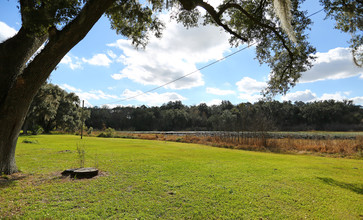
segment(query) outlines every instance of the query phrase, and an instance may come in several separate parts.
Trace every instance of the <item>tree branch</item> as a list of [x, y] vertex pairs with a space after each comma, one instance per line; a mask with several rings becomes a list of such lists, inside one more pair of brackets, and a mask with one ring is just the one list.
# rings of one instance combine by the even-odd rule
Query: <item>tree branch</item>
[[211, 15], [213, 19], [217, 24], [223, 28], [228, 32], [237, 38], [245, 42], [248, 42], [248, 39], [241, 36], [237, 33], [235, 32], [231, 29], [225, 24], [220, 20], [220, 16], [221, 16], [223, 12], [218, 12], [209, 4], [205, 2], [201, 1], [198, 0], [197, 5], [203, 8]]
[[253, 21], [260, 26], [270, 30], [271, 31], [279, 38], [283, 45], [290, 55], [292, 58], [293, 54], [290, 49], [286, 44], [286, 42], [285, 40], [275, 28], [263, 23], [258, 19], [257, 19], [252, 15], [247, 12], [244, 8], [237, 4], [232, 3], [228, 3], [223, 6], [223, 9], [226, 10], [230, 8], [234, 8], [238, 10], [251, 20]]
[[2, 103], [7, 94], [9, 89], [10, 89], [19, 73], [21, 73], [25, 67], [26, 64], [31, 57], [45, 41], [47, 39], [47, 35], [36, 37], [31, 36], [26, 29], [21, 28], [16, 35], [0, 44], [0, 103]]
[[[248, 40], [229, 28], [229, 27], [221, 22], [220, 18], [225, 11], [232, 8], [239, 10], [242, 13], [248, 18], [254, 22], [258, 25], [271, 31], [279, 38], [282, 43], [284, 47], [288, 52], [292, 60], [293, 58], [293, 54], [290, 49], [287, 45], [285, 39], [281, 35], [275, 28], [263, 23], [245, 10], [243, 7], [238, 4], [232, 3], [228, 3], [224, 4], [220, 7], [218, 13], [211, 5], [207, 3], [202, 0], [195, 0], [197, 1], [197, 5], [205, 9], [212, 17], [217, 24], [221, 26], [228, 32], [239, 39], [243, 41], [248, 42]], [[266, 1], [262, 1], [260, 6], [261, 8], [261, 5]]]
[[39, 53], [23, 72], [22, 77], [25, 82], [34, 80], [34, 78], [40, 81], [39, 84], [41, 84], [45, 81], [56, 66], [67, 53], [87, 35], [87, 34], [104, 13], [116, 0], [88, 0], [76, 18], [67, 25], [60, 31], [59, 31], [54, 28], [49, 28], [49, 41], [42, 51]]

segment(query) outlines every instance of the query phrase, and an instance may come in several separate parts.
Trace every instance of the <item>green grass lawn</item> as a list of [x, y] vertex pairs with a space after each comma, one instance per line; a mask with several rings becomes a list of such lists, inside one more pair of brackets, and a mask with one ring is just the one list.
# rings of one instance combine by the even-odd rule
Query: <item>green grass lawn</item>
[[[254, 152], [216, 148], [200, 145], [157, 141], [86, 137], [81, 141], [79, 136], [61, 135], [41, 135], [37, 136], [19, 137], [16, 159], [18, 167], [22, 170], [22, 175], [17, 177], [3, 177], [0, 183], [0, 217], [33, 218], [31, 219], [46, 218], [56, 219], [63, 218], [76, 219], [80, 218], [147, 219], [300, 219], [363, 219], [363, 160], [321, 157], [305, 155], [290, 155]], [[103, 173], [99, 177], [83, 180], [74, 180], [59, 177], [62, 170], [78, 166], [77, 145], [86, 147], [86, 166], [97, 166]], [[25, 138], [35, 143], [22, 143]]]

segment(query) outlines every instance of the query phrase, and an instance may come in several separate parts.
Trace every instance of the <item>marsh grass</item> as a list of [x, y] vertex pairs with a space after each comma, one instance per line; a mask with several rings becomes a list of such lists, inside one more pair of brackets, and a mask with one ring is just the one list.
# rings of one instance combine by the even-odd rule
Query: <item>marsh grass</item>
[[205, 136], [186, 135], [184, 136], [159, 134], [124, 133], [118, 133], [116, 137], [129, 138], [135, 138], [151, 140], [170, 141], [201, 144], [225, 148], [237, 149], [255, 151], [286, 153], [296, 153], [300, 154], [302, 153], [322, 155], [336, 157], [340, 157], [363, 158], [363, 134], [357, 135], [355, 139], [336, 139], [332, 138], [322, 139], [299, 139], [290, 137], [284, 138], [267, 138], [266, 135], [257, 135], [253, 138], [249, 137], [239, 137], [227, 135]]
[[0, 178], [0, 218], [41, 219], [181, 219], [361, 219], [363, 212], [363, 199], [362, 194], [363, 184], [363, 161], [354, 159], [319, 157], [308, 155], [292, 155], [234, 150], [186, 143], [133, 139], [85, 137], [83, 141], [87, 149], [85, 166], [91, 166], [95, 162], [88, 157], [97, 154], [100, 170], [108, 174], [91, 179], [75, 180], [61, 177], [60, 173], [69, 166], [76, 157], [74, 153], [69, 153], [79, 141], [79, 137], [67, 135], [38, 135], [39, 144], [22, 144], [23, 137], [19, 138], [16, 155], [17, 165], [23, 172], [9, 176], [5, 179]]

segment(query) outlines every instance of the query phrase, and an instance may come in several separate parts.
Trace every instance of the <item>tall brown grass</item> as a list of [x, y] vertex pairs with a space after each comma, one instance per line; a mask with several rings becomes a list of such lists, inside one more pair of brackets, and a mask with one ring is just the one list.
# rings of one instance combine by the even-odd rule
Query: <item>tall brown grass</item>
[[309, 153], [332, 156], [339, 157], [346, 157], [363, 158], [363, 136], [357, 136], [356, 139], [327, 139], [323, 140], [315, 139], [297, 139], [289, 137], [280, 139], [272, 138], [267, 138], [265, 134], [260, 134], [255, 137], [242, 137], [230, 135], [203, 136], [185, 135], [181, 136], [177, 135], [159, 134], [155, 134], [127, 133], [117, 132], [117, 137], [166, 141], [174, 141], [178, 142], [202, 144], [218, 147], [247, 150], [256, 151], [279, 152], [282, 153]]

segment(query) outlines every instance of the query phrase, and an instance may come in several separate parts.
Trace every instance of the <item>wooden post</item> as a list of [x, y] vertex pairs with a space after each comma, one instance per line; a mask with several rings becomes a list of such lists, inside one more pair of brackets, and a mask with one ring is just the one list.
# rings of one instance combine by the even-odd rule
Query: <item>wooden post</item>
[[84, 119], [84, 113], [83, 115], [84, 107], [84, 100], [82, 100], [82, 105], [81, 118], [82, 122], [81, 125], [81, 139], [83, 139], [83, 133]]

